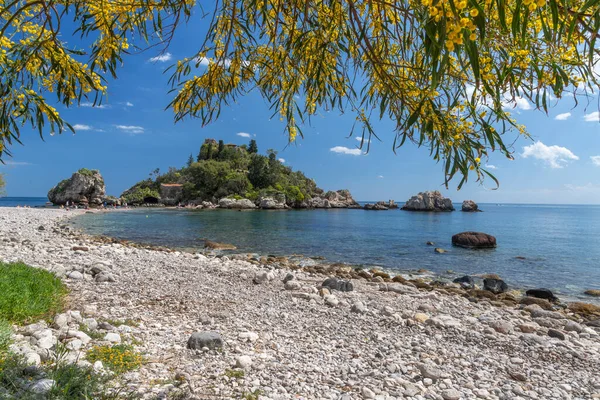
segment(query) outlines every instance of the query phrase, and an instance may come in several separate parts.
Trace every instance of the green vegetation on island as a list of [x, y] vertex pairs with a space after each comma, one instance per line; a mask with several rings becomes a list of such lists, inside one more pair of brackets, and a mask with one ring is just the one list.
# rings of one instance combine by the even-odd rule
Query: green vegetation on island
[[[215, 203], [221, 198], [247, 199], [253, 202], [265, 197], [270, 197], [291, 207], [300, 207], [304, 201], [323, 194], [323, 190], [318, 188], [314, 180], [307, 178], [303, 173], [285, 165], [277, 158], [277, 151], [267, 149], [267, 155], [259, 155], [256, 141], [252, 140], [246, 145], [225, 144], [222, 140], [206, 139], [195, 158], [190, 154], [185, 167], [179, 169], [172, 167], [164, 175], [157, 169], [150, 174], [150, 178], [137, 183], [120, 196], [129, 204], [156, 203], [163, 198], [175, 198], [183, 203], [209, 201]], [[171, 196], [168, 192], [172, 191], [177, 192]]]

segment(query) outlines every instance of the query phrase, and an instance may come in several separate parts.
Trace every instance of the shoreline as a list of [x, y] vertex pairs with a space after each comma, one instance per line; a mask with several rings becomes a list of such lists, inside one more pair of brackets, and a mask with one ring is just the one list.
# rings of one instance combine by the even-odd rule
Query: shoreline
[[[567, 309], [550, 311], [517, 304], [499, 306], [502, 301], [482, 298], [475, 301], [451, 292], [450, 288], [418, 289], [410, 282], [370, 282], [353, 278], [354, 291], [328, 293], [318, 288], [332, 271], [306, 271], [256, 264], [226, 256], [215, 258], [175, 251], [168, 252], [92, 241], [62, 227], [71, 216], [83, 214], [86, 210], [66, 211], [58, 210], [0, 208], [0, 258], [4, 261], [21, 261], [59, 273], [70, 289], [70, 309], [85, 312], [95, 306], [97, 320], [137, 320], [137, 326], [121, 325], [119, 332], [123, 340], [138, 343], [134, 346], [145, 355], [146, 362], [139, 371], [122, 375], [122, 385], [149, 398], [160, 391], [186, 390], [189, 398], [235, 398], [259, 390], [263, 399], [322, 398], [338, 399], [459, 398], [595, 398], [600, 395], [600, 380], [593, 371], [600, 370], [600, 329], [584, 325], [588, 321]], [[186, 350], [187, 339], [195, 331], [217, 331], [226, 343], [222, 351]], [[96, 263], [105, 263], [115, 282], [96, 282], [89, 270]], [[562, 332], [564, 340], [548, 336], [552, 329]], [[77, 270], [82, 279], [64, 278]], [[295, 277], [285, 285], [281, 282], [290, 272]], [[242, 371], [234, 376], [229, 370]]]
[[[483, 278], [489, 275], [497, 275], [498, 271], [492, 270], [482, 271], [470, 274], [465, 272], [457, 271], [452, 268], [437, 271], [424, 268], [401, 268], [373, 263], [366, 264], [362, 263], [357, 264], [344, 260], [330, 260], [319, 254], [288, 254], [280, 252], [266, 252], [260, 253], [245, 249], [245, 251], [224, 249], [213, 250], [203, 246], [175, 246], [168, 244], [159, 244], [131, 241], [127, 239], [114, 238], [104, 235], [96, 235], [87, 233], [83, 228], [77, 227], [79, 233], [89, 240], [98, 240], [104, 243], [119, 243], [149, 249], [169, 249], [173, 251], [180, 251], [190, 253], [201, 253], [206, 256], [216, 257], [227, 256], [239, 260], [268, 266], [280, 264], [281, 259], [284, 259], [284, 267], [296, 270], [304, 260], [313, 260], [327, 271], [327, 267], [342, 265], [357, 270], [379, 270], [388, 274], [392, 277], [398, 275], [407, 280], [423, 280], [427, 283], [438, 281], [451, 284], [454, 279], [469, 275], [476, 280], [477, 286], [481, 287]], [[582, 292], [564, 293], [558, 290], [552, 289], [554, 294], [563, 302], [585, 302], [600, 305], [600, 298], [587, 295]], [[512, 277], [503, 275], [499, 277], [508, 283], [510, 291], [520, 296], [524, 295], [526, 290], [539, 288], [540, 286], [516, 282]], [[89, 213], [142, 211], [145, 207], [133, 207], [128, 209], [85, 210]], [[156, 209], [173, 211], [178, 210], [194, 211], [196, 210], [183, 207], [147, 207], [147, 209], [156, 210]], [[281, 210], [242, 210], [240, 211], [283, 211]], [[231, 212], [240, 210], [222, 209], [217, 208], [209, 210], [226, 210]], [[271, 258], [269, 263], [259, 260]], [[514, 259], [524, 259], [518, 255]], [[353, 276], [355, 280], [361, 277]], [[335, 269], [331, 273], [336, 274]], [[431, 245], [432, 251], [435, 246]]]

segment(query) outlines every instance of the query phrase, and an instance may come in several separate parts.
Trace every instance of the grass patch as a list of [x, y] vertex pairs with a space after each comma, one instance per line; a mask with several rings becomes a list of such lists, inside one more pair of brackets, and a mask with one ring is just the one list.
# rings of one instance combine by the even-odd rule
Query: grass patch
[[25, 373], [26, 365], [20, 357], [13, 355], [8, 355], [0, 359], [0, 398], [5, 399], [40, 400], [40, 394], [33, 393], [30, 389], [31, 384], [42, 378], [53, 380], [55, 383], [43, 399], [54, 400], [88, 400], [105, 398], [103, 389], [103, 385], [107, 379], [94, 373], [92, 369], [81, 367], [75, 364], [69, 364], [59, 363], [52, 366], [45, 366], [36, 371], [31, 369], [29, 375]]
[[53, 274], [44, 270], [28, 266], [20, 262], [7, 264], [0, 262], [0, 319], [17, 324], [24, 324], [42, 318], [46, 318], [61, 311], [67, 290], [63, 283]]
[[101, 340], [104, 338], [105, 334], [97, 330], [93, 331], [82, 325], [80, 325], [80, 331], [86, 334], [91, 338], [95, 340]]
[[136, 369], [140, 367], [142, 363], [142, 356], [129, 345], [121, 344], [120, 345], [110, 346], [96, 346], [89, 350], [86, 357], [89, 362], [101, 361], [105, 367], [118, 374]]
[[6, 352], [11, 341], [12, 328], [10, 324], [5, 320], [0, 319], [0, 357]]
[[243, 395], [243, 399], [248, 400], [258, 400], [259, 396], [260, 396], [264, 393], [258, 389], [252, 392], [245, 392]]
[[244, 371], [242, 370], [227, 369], [225, 372], [225, 376], [229, 377], [230, 378], [237, 378], [235, 379], [243, 378], [245, 375]]

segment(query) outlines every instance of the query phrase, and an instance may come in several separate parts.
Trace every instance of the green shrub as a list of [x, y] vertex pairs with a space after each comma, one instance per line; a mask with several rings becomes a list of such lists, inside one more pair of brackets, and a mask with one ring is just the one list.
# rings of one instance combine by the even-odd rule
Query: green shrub
[[20, 262], [7, 264], [0, 262], [0, 318], [12, 323], [21, 324], [47, 317], [60, 311], [67, 291], [65, 286], [54, 274], [44, 270], [28, 266]]
[[0, 319], [0, 358], [6, 352], [11, 340], [12, 328], [10, 323], [6, 320]]
[[78, 170], [78, 173], [85, 176], [93, 176], [94, 174], [100, 172], [97, 170], [90, 170], [86, 168], [82, 168]]
[[142, 361], [142, 356], [129, 345], [121, 344], [120, 345], [108, 346], [96, 346], [89, 350], [86, 356], [87, 360], [93, 363], [96, 361], [101, 361], [103, 365], [118, 374], [140, 368]]

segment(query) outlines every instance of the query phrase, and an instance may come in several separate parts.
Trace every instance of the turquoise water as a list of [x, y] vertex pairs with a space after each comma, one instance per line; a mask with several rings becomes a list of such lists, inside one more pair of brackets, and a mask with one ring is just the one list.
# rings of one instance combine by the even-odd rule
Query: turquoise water
[[[520, 205], [481, 205], [483, 213], [417, 213], [404, 211], [324, 210], [263, 211], [143, 209], [111, 213], [85, 214], [75, 220], [77, 226], [92, 234], [102, 234], [138, 242], [184, 248], [202, 248], [204, 238], [236, 245], [239, 252], [281, 255], [301, 254], [307, 256], [322, 256], [331, 261], [382, 267], [402, 271], [424, 268], [440, 274], [452, 269], [457, 274], [497, 273], [511, 285], [519, 287], [546, 287], [568, 296], [580, 296], [585, 289], [600, 289], [600, 206]], [[497, 236], [498, 248], [491, 250], [471, 250], [451, 247], [452, 234], [468, 230], [482, 231]], [[426, 246], [427, 241], [435, 242], [435, 246], [448, 250], [447, 254], [436, 254], [432, 246]]]

